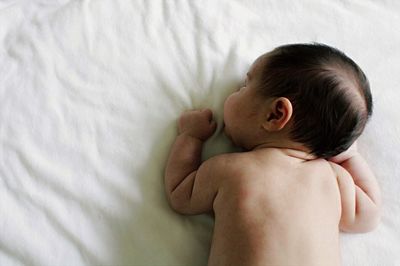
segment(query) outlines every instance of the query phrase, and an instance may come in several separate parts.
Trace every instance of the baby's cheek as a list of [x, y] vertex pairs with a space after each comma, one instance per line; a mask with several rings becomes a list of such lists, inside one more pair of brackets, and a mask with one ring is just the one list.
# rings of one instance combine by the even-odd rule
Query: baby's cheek
[[228, 97], [225, 101], [224, 106], [224, 110], [228, 110], [233, 108], [233, 106], [232, 106], [234, 102], [235, 97], [237, 93], [235, 93], [237, 92], [233, 93], [230, 95]]
[[224, 120], [229, 118], [230, 114], [232, 111], [232, 106], [230, 101], [229, 100], [228, 98], [226, 102], [225, 100], [224, 109]]

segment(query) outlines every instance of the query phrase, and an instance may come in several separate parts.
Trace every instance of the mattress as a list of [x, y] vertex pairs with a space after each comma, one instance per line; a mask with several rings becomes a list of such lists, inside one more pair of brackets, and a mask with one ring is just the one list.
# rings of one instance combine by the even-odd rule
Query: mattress
[[178, 265], [206, 265], [212, 236], [213, 218], [207, 215], [181, 216], [169, 208], [164, 191], [163, 175], [169, 150], [177, 133], [176, 120], [185, 109], [211, 108], [219, 125], [216, 134], [204, 145], [204, 160], [217, 154], [233, 151], [231, 144], [221, 132], [223, 100], [242, 83], [249, 66], [258, 56], [282, 44], [302, 42], [320, 42], [339, 48], [356, 61], [368, 76], [374, 99], [374, 113], [359, 141], [359, 149], [375, 172], [383, 194], [382, 222], [375, 231], [365, 234], [341, 234], [341, 253], [343, 265], [400, 265], [400, 124], [400, 48], [400, 2], [392, 0], [362, 1], [216, 0], [189, 1], [181, 0], [1, 0], [0, 8], [0, 265], [23, 265], [44, 266], [67, 265], [135, 265], [139, 266]]

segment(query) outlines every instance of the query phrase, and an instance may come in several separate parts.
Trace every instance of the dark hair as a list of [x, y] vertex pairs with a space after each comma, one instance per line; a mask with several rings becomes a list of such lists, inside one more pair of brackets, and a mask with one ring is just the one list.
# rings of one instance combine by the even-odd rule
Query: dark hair
[[292, 140], [301, 143], [311, 150], [311, 153], [320, 158], [327, 158], [332, 157], [348, 149], [351, 145], [361, 134], [372, 112], [372, 97], [367, 77], [356, 63], [339, 50], [323, 44], [316, 43], [312, 44], [291, 44], [278, 47], [266, 55], [265, 62], [262, 70], [259, 89], [262, 95], [269, 97], [286, 97], [291, 101], [293, 108], [293, 124], [290, 134]]

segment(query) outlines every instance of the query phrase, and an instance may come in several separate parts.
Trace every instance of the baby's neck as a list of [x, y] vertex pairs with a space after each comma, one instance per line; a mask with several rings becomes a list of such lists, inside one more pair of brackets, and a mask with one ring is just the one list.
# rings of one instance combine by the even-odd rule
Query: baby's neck
[[276, 142], [267, 142], [257, 145], [252, 149], [253, 151], [265, 149], [270, 148], [275, 148], [279, 149], [285, 154], [288, 156], [296, 158], [303, 160], [311, 160], [316, 159], [316, 156], [310, 153], [310, 151], [303, 145], [290, 141], [280, 141]]

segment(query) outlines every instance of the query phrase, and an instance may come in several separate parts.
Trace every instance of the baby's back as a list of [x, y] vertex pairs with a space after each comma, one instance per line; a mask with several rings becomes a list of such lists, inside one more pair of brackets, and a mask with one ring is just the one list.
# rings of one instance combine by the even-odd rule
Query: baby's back
[[221, 178], [221, 185], [214, 202], [215, 225], [209, 265], [339, 265], [339, 242], [340, 196], [335, 174], [327, 161], [322, 159], [305, 161], [289, 156], [278, 149], [264, 149], [255, 151], [233, 155], [232, 170], [227, 169], [226, 176]]

